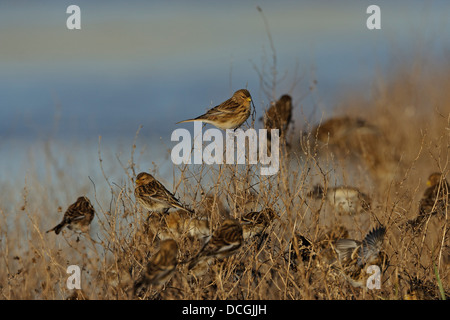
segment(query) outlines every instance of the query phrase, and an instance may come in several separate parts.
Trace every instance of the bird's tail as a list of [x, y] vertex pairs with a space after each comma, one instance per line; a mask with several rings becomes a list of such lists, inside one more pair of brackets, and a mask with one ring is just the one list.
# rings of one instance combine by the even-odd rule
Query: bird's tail
[[185, 120], [177, 122], [176, 124], [191, 122], [196, 121], [201, 121], [201, 119], [187, 119], [189, 120]]
[[142, 290], [143, 289], [148, 285], [148, 281], [147, 277], [144, 276], [146, 275], [142, 275], [139, 279], [134, 282], [133, 289], [133, 297], [137, 296]]
[[191, 210], [186, 208], [181, 205], [177, 204], [173, 204], [173, 206], [184, 211], [188, 212], [188, 213], [193, 215], [194, 213], [195, 212]]
[[197, 256], [192, 259], [186, 262], [189, 262], [188, 266], [188, 270], [190, 270], [194, 268], [198, 263], [199, 261], [199, 257]]
[[185, 120], [175, 123], [177, 124], [190, 122], [201, 121], [205, 123], [211, 123], [211, 120], [205, 117], [205, 115], [202, 115], [196, 118]]
[[58, 235], [64, 227], [67, 224], [64, 221], [62, 222], [53, 228], [47, 231], [46, 233], [52, 232], [53, 231]]

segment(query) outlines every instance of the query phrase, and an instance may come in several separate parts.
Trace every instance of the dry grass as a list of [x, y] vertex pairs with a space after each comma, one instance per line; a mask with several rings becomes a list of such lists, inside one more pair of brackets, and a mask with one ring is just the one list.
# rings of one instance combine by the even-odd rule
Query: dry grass
[[[259, 165], [173, 166], [173, 183], [162, 181], [183, 202], [195, 210], [196, 214], [208, 216], [213, 231], [225, 216], [239, 217], [245, 212], [269, 207], [274, 209], [280, 218], [269, 228], [267, 240], [257, 247], [259, 239], [247, 241], [237, 254], [223, 261], [215, 262], [201, 279], [190, 278], [184, 264], [180, 264], [170, 282], [164, 287], [151, 287], [140, 299], [402, 299], [410, 287], [410, 280], [428, 283], [435, 298], [440, 297], [434, 264], [445, 292], [450, 290], [449, 258], [448, 214], [442, 219], [430, 218], [425, 229], [414, 235], [403, 228], [404, 223], [417, 215], [419, 201], [426, 187], [425, 182], [430, 173], [438, 171], [448, 175], [450, 132], [450, 70], [449, 66], [424, 69], [404, 67], [389, 76], [376, 78], [370, 99], [352, 93], [333, 114], [324, 115], [323, 121], [331, 117], [344, 115], [365, 119], [378, 128], [383, 136], [355, 142], [356, 134], [347, 141], [316, 143], [312, 129], [316, 124], [296, 119], [296, 127], [290, 136], [289, 147], [282, 146], [280, 171], [276, 176], [259, 176]], [[136, 204], [133, 193], [135, 175], [141, 171], [155, 171], [150, 168], [141, 169], [135, 156], [136, 146], [134, 142], [128, 163], [119, 162], [121, 170], [113, 173], [119, 179], [111, 178], [111, 170], [104, 168], [105, 156], [99, 151], [99, 163], [104, 181], [92, 184], [85, 179], [80, 183], [76, 176], [87, 176], [79, 171], [69, 175], [47, 144], [46, 153], [48, 171], [44, 178], [32, 170], [19, 191], [7, 183], [3, 185], [0, 206], [0, 299], [64, 299], [77, 296], [92, 299], [130, 299], [133, 282], [144, 268], [148, 259], [158, 248], [158, 236], [145, 225], [146, 213]], [[350, 238], [361, 240], [368, 231], [379, 223], [388, 228], [384, 248], [389, 257], [389, 264], [382, 276], [381, 290], [370, 290], [352, 287], [342, 276], [317, 260], [290, 261], [289, 242], [294, 233], [299, 232], [315, 242], [335, 227], [344, 226], [349, 232]], [[314, 200], [306, 195], [317, 182], [327, 187], [342, 185], [356, 186], [373, 200], [370, 211], [354, 216], [340, 216], [323, 200]], [[61, 213], [56, 213], [58, 205], [62, 211], [81, 194], [89, 195], [97, 213], [89, 236], [75, 236], [69, 230], [58, 236], [44, 232], [60, 221]], [[179, 261], [194, 255], [200, 248], [201, 242], [183, 233], [173, 236], [180, 246]], [[68, 265], [79, 265], [82, 271], [82, 293], [66, 289]], [[309, 132], [308, 139], [300, 139], [300, 130]]]

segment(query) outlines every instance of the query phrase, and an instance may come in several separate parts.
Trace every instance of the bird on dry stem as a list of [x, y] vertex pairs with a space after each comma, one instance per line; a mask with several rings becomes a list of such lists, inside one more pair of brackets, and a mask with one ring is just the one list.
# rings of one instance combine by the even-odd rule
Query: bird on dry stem
[[307, 262], [314, 257], [314, 246], [312, 241], [308, 238], [301, 234], [296, 232], [288, 244], [288, 248], [287, 253], [289, 253], [289, 259], [285, 257], [286, 261], [290, 261], [290, 267], [295, 271], [297, 270], [297, 266], [299, 261]]
[[272, 224], [274, 220], [278, 218], [277, 214], [273, 210], [269, 208], [265, 208], [259, 212], [255, 211], [249, 212], [245, 214], [241, 217], [241, 222], [243, 230], [243, 239], [246, 240], [255, 236], [261, 235], [262, 233], [266, 231], [268, 227]]
[[177, 264], [178, 246], [176, 242], [172, 239], [168, 239], [160, 242], [160, 248], [149, 260], [145, 271], [137, 281], [135, 281], [133, 288], [133, 294], [136, 295], [140, 289], [149, 285], [163, 285], [168, 281], [176, 269]]
[[134, 191], [135, 197], [137, 201], [142, 207], [151, 212], [159, 212], [166, 213], [169, 209], [174, 208], [180, 209], [188, 212], [192, 214], [192, 211], [184, 207], [174, 195], [170, 192], [156, 179], [150, 174], [145, 172], [144, 172], [142, 172], [137, 175], [136, 180], [136, 186]]
[[95, 214], [95, 210], [91, 204], [89, 199], [85, 196], [81, 196], [72, 204], [68, 208], [64, 214], [63, 219], [58, 225], [51, 229], [46, 232], [47, 233], [53, 231], [58, 235], [66, 225], [69, 229], [74, 231], [84, 233], [88, 233], [90, 225], [93, 219]]
[[338, 225], [334, 225], [330, 230], [319, 236], [317, 240], [313, 241], [309, 238], [299, 232], [295, 232], [289, 243], [287, 252], [290, 253], [290, 262], [291, 268], [295, 271], [300, 260], [306, 262], [314, 260], [318, 257], [320, 261], [324, 261], [329, 265], [331, 260], [335, 258], [334, 244], [341, 239], [347, 239], [349, 235], [348, 231], [345, 227]]
[[289, 123], [291, 122], [292, 112], [292, 97], [286, 94], [281, 96], [279, 100], [272, 104], [270, 108], [265, 112], [263, 120], [264, 124], [264, 128], [268, 130], [267, 135], [268, 141], [271, 142], [271, 129], [279, 129], [279, 135], [283, 141], [286, 137], [286, 133], [288, 129]]
[[200, 121], [211, 124], [222, 130], [231, 129], [235, 129], [241, 126], [248, 118], [251, 112], [251, 103], [252, 99], [249, 91], [245, 89], [240, 89], [234, 93], [232, 97], [219, 105], [209, 110], [204, 114], [196, 118], [181, 121], [176, 124], [195, 121]]
[[450, 189], [448, 183], [443, 175], [439, 172], [435, 172], [430, 175], [427, 181], [427, 187], [419, 204], [419, 212], [416, 218], [407, 222], [408, 225], [416, 231], [420, 230], [428, 218], [432, 216], [437, 215], [441, 217], [445, 216], [446, 212], [450, 205], [449, 200], [449, 195]]
[[209, 220], [204, 217], [194, 217], [190, 214], [183, 210], [177, 210], [169, 213], [165, 218], [165, 222], [167, 227], [168, 235], [170, 236], [181, 237], [185, 235], [194, 238], [203, 239], [209, 236], [210, 234]]
[[[450, 299], [450, 292], [443, 292], [444, 297], [442, 297], [439, 288], [437, 284], [428, 280], [424, 280], [420, 279], [416, 276], [411, 276], [405, 272], [404, 273], [407, 277], [408, 288], [406, 292], [403, 296], [403, 300], [439, 300], [443, 298]], [[405, 280], [401, 275], [399, 279]]]
[[354, 287], [365, 287], [370, 274], [367, 273], [367, 267], [373, 265], [378, 266], [382, 271], [387, 261], [387, 256], [382, 250], [383, 242], [386, 231], [385, 227], [380, 226], [371, 230], [362, 241], [347, 239], [340, 239], [335, 244], [335, 249], [338, 258], [335, 265], [338, 269]]
[[237, 252], [238, 249], [242, 246], [243, 240], [243, 232], [242, 227], [238, 221], [234, 219], [225, 219], [222, 223], [213, 233], [211, 237], [204, 245], [194, 258], [189, 261], [188, 269], [191, 270], [200, 262], [208, 261], [208, 263], [214, 258], [222, 259], [230, 256]]

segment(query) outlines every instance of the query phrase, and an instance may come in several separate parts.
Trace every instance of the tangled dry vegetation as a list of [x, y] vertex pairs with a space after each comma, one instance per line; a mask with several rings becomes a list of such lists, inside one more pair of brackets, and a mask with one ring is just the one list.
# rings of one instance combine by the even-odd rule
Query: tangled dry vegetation
[[[404, 225], [416, 216], [427, 178], [434, 171], [448, 175], [450, 135], [450, 68], [431, 69], [404, 68], [388, 79], [376, 79], [370, 98], [354, 94], [331, 114], [325, 114], [318, 123], [308, 123], [297, 118], [288, 135], [288, 146], [282, 145], [280, 172], [273, 176], [260, 176], [258, 166], [228, 165], [173, 166], [173, 184], [163, 183], [185, 204], [195, 211], [197, 217], [208, 217], [210, 230], [215, 230], [222, 220], [228, 217], [240, 218], [245, 213], [271, 207], [278, 216], [262, 235], [248, 238], [237, 253], [221, 261], [215, 261], [201, 278], [188, 273], [187, 264], [179, 263], [170, 281], [163, 286], [151, 286], [136, 296], [132, 295], [133, 284], [143, 271], [150, 257], [159, 249], [160, 233], [164, 230], [178, 243], [180, 263], [196, 254], [202, 245], [202, 239], [191, 237], [188, 228], [181, 225], [167, 231], [167, 220], [153, 222], [133, 198], [134, 183], [139, 167], [132, 158], [123, 168], [124, 183], [111, 182], [105, 172], [106, 191], [89, 183], [74, 188], [73, 201], [80, 193], [89, 194], [96, 211], [89, 235], [78, 236], [67, 230], [58, 236], [44, 232], [62, 218], [47, 201], [52, 190], [36, 180], [26, 181], [21, 198], [13, 205], [6, 208], [5, 199], [14, 199], [5, 186], [0, 207], [0, 298], [5, 299], [328, 299], [438, 299], [450, 291], [448, 215], [429, 217], [424, 228], [414, 233]], [[323, 251], [332, 248], [335, 238], [363, 239], [372, 228], [381, 225], [387, 229], [382, 248], [387, 258], [382, 261], [381, 289], [370, 289], [352, 286], [344, 276], [319, 257]], [[328, 190], [338, 186], [352, 186], [370, 198], [370, 206], [361, 206], [353, 216], [340, 212], [324, 197], [313, 197], [311, 192], [317, 184]], [[66, 286], [68, 265], [80, 265], [82, 275], [81, 290], [69, 290]], [[299, 237], [291, 241], [296, 233]]]

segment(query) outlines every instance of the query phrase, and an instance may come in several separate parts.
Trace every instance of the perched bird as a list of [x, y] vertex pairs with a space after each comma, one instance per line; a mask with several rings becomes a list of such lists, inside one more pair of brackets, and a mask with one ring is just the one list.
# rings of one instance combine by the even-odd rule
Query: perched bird
[[271, 136], [270, 129], [279, 129], [279, 136], [284, 140], [292, 115], [292, 97], [286, 94], [281, 96], [279, 100], [275, 103], [265, 112], [264, 119], [264, 128], [268, 130], [267, 135], [269, 141], [271, 141]]
[[137, 175], [136, 180], [136, 186], [134, 192], [137, 202], [141, 205], [147, 210], [151, 212], [155, 211], [158, 212], [167, 212], [171, 208], [177, 208], [188, 212], [193, 213], [192, 211], [186, 208], [175, 198], [173, 194], [166, 189], [163, 185], [150, 174], [145, 172], [142, 172]]
[[326, 262], [326, 264], [331, 264], [335, 258], [336, 254], [333, 248], [337, 240], [348, 238], [349, 234], [347, 229], [342, 226], [337, 225], [323, 234], [314, 242], [310, 239], [299, 233], [295, 233], [289, 244], [288, 251], [290, 255], [291, 268], [296, 271], [298, 262], [301, 258], [302, 261], [307, 262], [311, 259], [316, 259], [317, 257], [322, 261]]
[[178, 246], [176, 242], [172, 239], [168, 239], [160, 242], [160, 248], [149, 260], [146, 269], [144, 273], [134, 284], [134, 294], [136, 294], [139, 289], [144, 286], [153, 285], [161, 285], [168, 281], [171, 276], [175, 270], [177, 265]]
[[435, 283], [431, 282], [427, 280], [422, 280], [417, 277], [412, 277], [408, 275], [409, 279], [409, 287], [406, 293], [403, 297], [404, 300], [439, 300], [445, 298], [446, 300], [450, 299], [450, 293], [446, 292], [440, 293], [439, 286]]
[[262, 234], [278, 216], [276, 214], [271, 208], [266, 208], [258, 212], [255, 211], [245, 214], [241, 217], [241, 221], [243, 232], [243, 239], [246, 240], [255, 236]]
[[449, 195], [450, 189], [448, 184], [444, 176], [440, 173], [432, 173], [429, 177], [427, 181], [427, 185], [428, 187], [425, 191], [421, 200], [419, 204], [419, 211], [418, 216], [414, 219], [407, 223], [415, 229], [420, 229], [429, 216], [438, 214], [439, 215], [445, 216], [446, 209], [449, 207]]
[[318, 199], [326, 198], [330, 205], [334, 207], [337, 212], [341, 214], [347, 214], [352, 215], [366, 211], [370, 209], [370, 198], [364, 193], [360, 192], [357, 188], [351, 187], [341, 186], [332, 188], [328, 188], [325, 192], [322, 186], [316, 185], [313, 190], [308, 193], [308, 196]]
[[194, 217], [183, 210], [178, 210], [169, 213], [165, 218], [165, 221], [169, 235], [179, 237], [187, 235], [193, 238], [197, 238], [202, 239], [209, 236], [210, 232], [209, 221], [204, 217]]
[[338, 256], [337, 267], [341, 272], [354, 287], [364, 287], [366, 284], [368, 276], [366, 268], [371, 265], [375, 265], [382, 268], [388, 257], [382, 251], [383, 240], [386, 232], [385, 228], [380, 226], [371, 230], [362, 241], [360, 241], [349, 239], [341, 239], [335, 242], [335, 250]]
[[290, 241], [288, 247], [290, 266], [296, 272], [297, 268], [298, 259], [299, 260], [306, 262], [310, 260], [310, 259], [314, 257], [313, 242], [309, 239], [301, 234], [296, 232]]
[[191, 269], [195, 267], [198, 263], [206, 260], [211, 261], [209, 260], [215, 257], [220, 259], [225, 258], [235, 253], [241, 246], [243, 242], [243, 232], [242, 227], [239, 222], [233, 219], [225, 219], [219, 228], [214, 231], [210, 239], [204, 245], [195, 257], [191, 259], [188, 268]]
[[75, 203], [71, 204], [68, 208], [65, 213], [62, 221], [56, 226], [52, 229], [48, 230], [47, 233], [53, 231], [58, 235], [66, 225], [70, 230], [86, 233], [88, 232], [90, 224], [93, 219], [95, 214], [95, 210], [86, 196], [82, 196], [77, 199]]
[[196, 121], [200, 121], [211, 124], [220, 129], [226, 130], [227, 129], [235, 129], [241, 126], [248, 118], [251, 112], [251, 105], [250, 103], [252, 99], [248, 90], [244, 89], [240, 89], [234, 93], [232, 97], [219, 105], [209, 110], [204, 114], [194, 119], [185, 120], [177, 123], [180, 123]]

